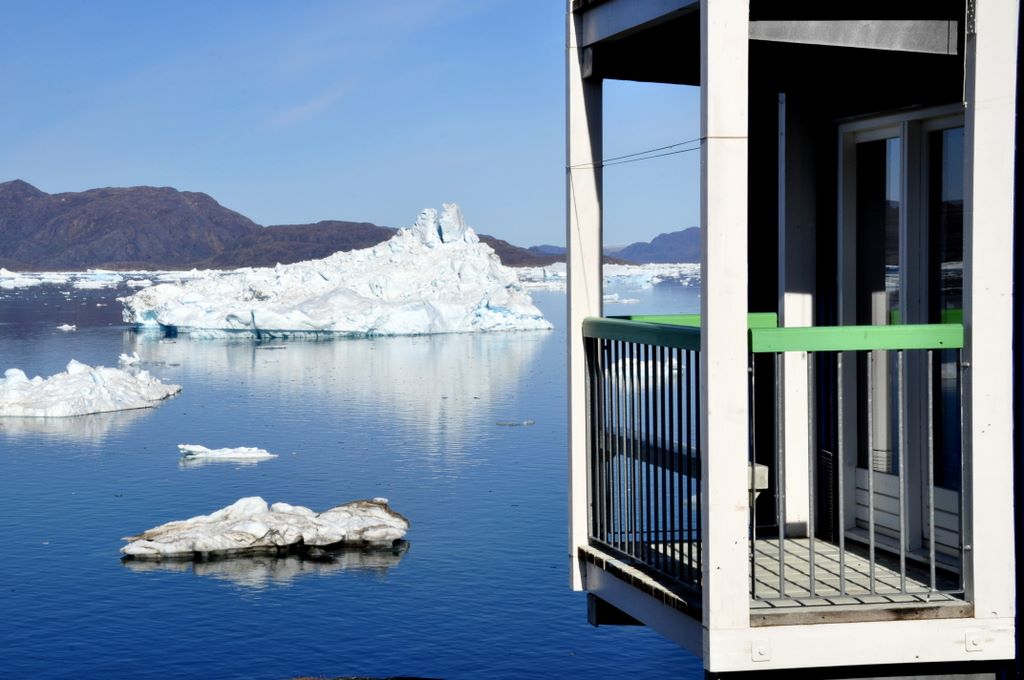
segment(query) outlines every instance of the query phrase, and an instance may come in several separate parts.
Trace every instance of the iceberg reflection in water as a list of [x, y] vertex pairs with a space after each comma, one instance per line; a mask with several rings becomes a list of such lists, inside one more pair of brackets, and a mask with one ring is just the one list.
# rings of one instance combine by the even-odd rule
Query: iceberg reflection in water
[[[122, 348], [125, 353], [139, 352], [142, 366], [186, 383], [188, 379], [169, 369], [180, 367], [192, 375], [202, 374], [207, 381], [247, 382], [255, 393], [274, 395], [295, 413], [307, 410], [311, 401], [339, 406], [349, 411], [385, 411], [392, 415], [392, 425], [415, 432], [427, 449], [443, 449], [494, 423], [481, 419], [490, 408], [519, 392], [528, 370], [544, 347], [558, 342], [551, 334], [524, 332], [338, 339], [329, 341], [294, 340], [265, 346], [252, 340], [192, 340], [181, 336], [172, 344], [149, 334], [124, 331]], [[267, 346], [277, 351], [259, 351]]]
[[54, 418], [20, 417], [10, 417], [0, 418], [0, 433], [12, 438], [43, 437], [49, 439], [65, 441], [96, 446], [101, 444], [111, 435], [126, 430], [137, 421], [152, 414], [152, 409], [135, 409], [126, 411], [101, 413], [88, 415]]
[[360, 572], [383, 576], [391, 569], [397, 566], [409, 548], [409, 542], [399, 541], [394, 547], [375, 549], [347, 549], [325, 552], [314, 560], [294, 555], [280, 557], [269, 555], [218, 558], [207, 561], [179, 560], [125, 560], [121, 563], [131, 571], [138, 573], [169, 572], [192, 572], [195, 576], [209, 577], [230, 582], [241, 587], [259, 589], [271, 586], [289, 586], [295, 578], [307, 575], [328, 576], [347, 571]]

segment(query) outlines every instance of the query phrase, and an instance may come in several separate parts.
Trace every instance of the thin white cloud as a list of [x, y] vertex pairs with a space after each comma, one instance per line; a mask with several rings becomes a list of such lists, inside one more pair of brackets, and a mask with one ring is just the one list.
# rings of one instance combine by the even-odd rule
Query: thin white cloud
[[334, 86], [306, 101], [273, 114], [268, 121], [271, 126], [278, 127], [287, 127], [314, 119], [328, 111], [352, 89], [352, 82], [347, 82]]

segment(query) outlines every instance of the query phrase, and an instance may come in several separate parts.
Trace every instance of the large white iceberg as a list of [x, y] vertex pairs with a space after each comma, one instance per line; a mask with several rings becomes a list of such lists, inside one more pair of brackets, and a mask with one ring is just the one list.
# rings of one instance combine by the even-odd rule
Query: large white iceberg
[[319, 514], [305, 507], [281, 503], [269, 505], [260, 497], [247, 497], [211, 514], [168, 523], [123, 539], [130, 542], [120, 550], [127, 558], [140, 559], [186, 558], [249, 554], [275, 554], [282, 555], [347, 546], [387, 546], [404, 537], [409, 527], [408, 520], [390, 508], [386, 499], [360, 500], [332, 508]]
[[267, 268], [248, 268], [227, 272], [210, 272], [178, 284], [159, 284], [123, 298], [124, 320], [142, 327], [174, 329], [204, 338], [239, 334], [265, 338], [312, 334], [371, 335], [396, 335], [550, 329], [551, 325], [533, 303], [512, 270], [502, 265], [495, 253], [465, 223], [457, 205], [445, 204], [440, 214], [432, 208], [421, 212], [412, 228], [401, 230], [391, 239], [372, 248], [335, 253], [326, 258]]
[[144, 370], [134, 374], [123, 370], [99, 366], [95, 368], [71, 359], [64, 372], [45, 378], [37, 376], [30, 380], [22, 370], [15, 368], [8, 369], [0, 381], [0, 417], [65, 417], [154, 407], [158, 402], [180, 392], [181, 386], [163, 383]]

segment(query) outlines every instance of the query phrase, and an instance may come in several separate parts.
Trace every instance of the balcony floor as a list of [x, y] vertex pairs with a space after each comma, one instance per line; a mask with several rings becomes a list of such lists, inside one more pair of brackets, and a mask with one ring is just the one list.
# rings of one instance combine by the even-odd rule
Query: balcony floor
[[937, 591], [956, 589], [956, 580], [943, 572], [936, 573], [936, 591], [930, 591], [928, 571], [908, 559], [905, 587], [902, 588], [897, 558], [890, 559], [881, 553], [876, 555], [873, 590], [870, 560], [848, 542], [841, 575], [846, 587], [841, 588], [840, 550], [837, 546], [822, 540], [814, 541], [814, 567], [812, 592], [810, 541], [804, 537], [784, 540], [783, 581], [780, 585], [780, 556], [778, 539], [759, 539], [754, 542], [752, 620], [763, 625], [778, 625], [838, 618], [847, 619], [945, 618], [970, 615], [971, 607], [958, 596]]

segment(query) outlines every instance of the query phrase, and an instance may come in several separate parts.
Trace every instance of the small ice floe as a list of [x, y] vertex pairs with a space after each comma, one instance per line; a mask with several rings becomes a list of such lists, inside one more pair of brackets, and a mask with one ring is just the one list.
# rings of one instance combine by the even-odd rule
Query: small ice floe
[[124, 277], [117, 272], [106, 270], [91, 269], [84, 273], [76, 273], [77, 278], [73, 284], [74, 288], [82, 290], [93, 290], [118, 287], [124, 280]]
[[263, 449], [254, 447], [243, 447], [212, 449], [199, 445], [189, 444], [179, 444], [178, 448], [182, 455], [182, 463], [201, 463], [218, 461], [244, 463], [253, 463], [278, 457], [277, 455]]
[[531, 426], [535, 424], [535, 421], [531, 419], [519, 421], [500, 421], [496, 422], [497, 426], [511, 427], [526, 426]]
[[68, 332], [76, 331], [78, 326], [71, 324], [62, 324], [58, 326], [57, 325], [56, 329], [61, 331]]
[[603, 295], [603, 303], [630, 304], [637, 304], [641, 301], [636, 298], [628, 298], [620, 297], [618, 293], [612, 293]]
[[255, 349], [262, 350], [282, 350], [287, 349], [287, 346], [282, 344], [278, 344], [274, 345], [257, 345]]
[[126, 559], [207, 559], [216, 557], [267, 554], [280, 556], [293, 555], [314, 559], [321, 557], [325, 551], [346, 547], [392, 546], [406, 534], [410, 525], [407, 519], [390, 508], [386, 499], [359, 500], [335, 507], [318, 514], [308, 508], [284, 503], [269, 505], [261, 497], [247, 497], [211, 514], [165, 524], [123, 539], [129, 543], [120, 550]]
[[181, 390], [181, 386], [163, 383], [144, 370], [134, 374], [116, 368], [94, 367], [71, 360], [64, 371], [44, 379], [38, 375], [30, 380], [22, 370], [15, 368], [8, 369], [0, 381], [0, 417], [65, 417], [152, 407]]
[[118, 360], [119, 365], [126, 366], [130, 366], [138, 364], [141, 362], [141, 358], [137, 352], [134, 352], [130, 355], [123, 353], [119, 355]]
[[131, 279], [126, 282], [126, 286], [130, 288], [145, 288], [154, 285], [153, 281], [149, 279]]

